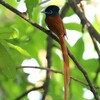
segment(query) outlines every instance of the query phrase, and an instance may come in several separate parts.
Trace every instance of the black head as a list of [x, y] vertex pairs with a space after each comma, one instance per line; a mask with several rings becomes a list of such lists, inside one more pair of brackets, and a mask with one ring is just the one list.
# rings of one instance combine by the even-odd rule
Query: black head
[[48, 16], [49, 15], [59, 15], [59, 7], [55, 5], [50, 5], [52, 6], [49, 6], [45, 9], [46, 10], [41, 12], [44, 13]]

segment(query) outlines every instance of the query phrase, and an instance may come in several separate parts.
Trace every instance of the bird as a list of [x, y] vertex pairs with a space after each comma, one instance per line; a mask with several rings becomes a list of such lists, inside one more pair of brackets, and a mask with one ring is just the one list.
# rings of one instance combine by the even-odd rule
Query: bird
[[69, 72], [69, 61], [68, 54], [68, 50], [66, 46], [65, 38], [64, 37], [66, 34], [66, 30], [65, 30], [63, 22], [59, 13], [60, 8], [58, 6], [54, 5], [52, 5], [48, 6], [44, 11], [41, 12], [44, 13], [46, 15], [45, 22], [48, 27], [52, 32], [56, 34], [56, 35], [59, 39], [59, 42], [61, 46], [62, 53], [64, 65], [64, 100], [67, 100], [68, 98], [68, 92], [69, 78], [70, 77]]

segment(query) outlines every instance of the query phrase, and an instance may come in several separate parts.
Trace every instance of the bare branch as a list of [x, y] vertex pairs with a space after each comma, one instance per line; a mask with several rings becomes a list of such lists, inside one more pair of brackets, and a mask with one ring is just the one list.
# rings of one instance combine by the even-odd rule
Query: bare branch
[[20, 100], [30, 92], [33, 91], [38, 90], [43, 88], [43, 86], [39, 86], [41, 87], [34, 87], [31, 89], [25, 92], [15, 99], [16, 100]]
[[56, 73], [63, 74], [63, 72], [54, 70], [49, 68], [44, 67], [46, 68], [42, 67], [34, 66], [17, 66], [16, 69], [25, 68], [33, 68], [45, 70], [50, 71]]
[[[51, 69], [52, 68], [47, 68], [34, 66], [19, 66], [15, 69], [26, 68], [34, 68], [43, 70], [47, 70], [47, 71], [60, 74], [64, 75], [64, 73], [60, 71]], [[86, 86], [89, 86], [88, 83], [86, 83], [82, 81], [71, 76], [70, 77], [71, 79], [82, 84]], [[95, 86], [96, 89], [100, 89], [100, 87], [97, 87]]]
[[92, 25], [87, 19], [84, 15], [85, 14], [81, 12], [74, 0], [68, 0], [70, 5], [74, 11], [79, 17], [81, 20], [81, 22], [83, 26], [86, 25], [89, 33], [100, 43], [100, 35], [95, 29]]
[[[25, 17], [25, 15], [21, 13], [17, 10], [8, 4], [6, 3], [2, 0], [0, 0], [0, 4], [1, 4], [5, 7], [19, 16], [25, 20], [29, 23], [31, 24], [35, 27], [46, 33], [46, 34], [50, 36], [55, 40], [58, 42], [59, 42], [58, 38], [55, 36], [49, 31], [48, 31], [34, 22], [29, 20], [27, 17], [26, 15]], [[76, 5], [77, 4], [74, 4], [72, 0], [69, 0], [69, 2], [71, 6], [75, 12], [80, 18], [82, 22], [83, 24], [83, 22], [87, 25], [89, 33], [92, 34], [95, 39], [99, 42], [100, 42], [100, 35], [98, 33], [90, 23], [85, 17]], [[93, 93], [96, 100], [99, 100], [97, 93], [95, 90], [95, 89], [92, 83], [89, 78], [88, 74], [87, 73], [84, 69], [79, 63], [73, 55], [69, 52], [69, 55], [74, 62], [77, 66], [78, 69], [82, 72], [88, 83], [90, 88]]]

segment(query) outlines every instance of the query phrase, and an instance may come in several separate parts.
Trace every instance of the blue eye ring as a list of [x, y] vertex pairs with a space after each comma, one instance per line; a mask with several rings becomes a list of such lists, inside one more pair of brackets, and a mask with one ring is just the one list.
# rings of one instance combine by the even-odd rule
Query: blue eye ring
[[51, 10], [47, 13], [49, 14], [53, 14], [53, 11]]

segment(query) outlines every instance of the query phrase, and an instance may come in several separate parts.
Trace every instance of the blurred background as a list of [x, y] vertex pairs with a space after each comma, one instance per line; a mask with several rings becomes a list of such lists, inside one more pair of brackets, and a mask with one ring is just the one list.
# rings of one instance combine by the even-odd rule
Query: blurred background
[[[50, 38], [43, 32], [37, 28], [33, 26], [11, 11], [9, 10], [1, 4], [0, 7], [0, 100], [63, 100], [64, 89], [63, 80], [64, 82], [63, 76], [59, 71], [63, 72], [63, 63], [62, 54], [60, 49], [60, 45], [55, 41]], [[96, 90], [100, 96], [100, 60], [100, 55], [98, 54], [94, 44], [88, 32], [86, 27], [83, 29], [80, 18], [75, 13], [69, 5], [65, 7], [67, 8], [67, 9], [62, 20], [63, 20], [67, 33], [66, 44], [68, 48], [78, 61], [84, 68], [88, 74], [90, 79], [95, 87], [97, 87]], [[55, 5], [59, 6], [61, 10], [60, 13], [65, 10], [64, 5], [69, 3], [68, 2], [67, 0], [48, 0], [44, 1], [40, 0], [2, 0], [4, 1], [24, 14], [31, 20], [41, 26], [47, 29], [45, 22], [45, 15], [40, 12], [45, 9], [47, 6], [51, 5]], [[68, 92], [69, 98], [68, 100], [95, 100], [93, 94], [90, 90], [90, 88], [84, 83], [88, 83], [87, 82], [84, 76], [81, 71], [77, 68], [75, 64], [71, 58], [69, 58], [70, 60], [70, 76], [79, 81], [76, 81], [73, 79], [70, 80], [69, 88]], [[84, 14], [89, 21], [97, 31], [100, 36], [100, 0], [84, 0], [80, 3], [82, 4], [77, 4], [79, 8]], [[49, 67], [59, 72], [55, 73], [51, 71], [49, 73], [45, 70], [41, 69], [42, 68], [48, 68], [48, 64], [49, 60], [51, 61]], [[97, 40], [96, 42], [97, 46], [100, 54], [100, 44]], [[40, 67], [38, 69], [36, 68], [28, 68], [30, 66], [36, 67]], [[50, 54], [48, 51], [48, 45], [51, 49]], [[51, 56], [48, 60], [47, 55]], [[45, 99], [42, 99], [44, 95]], [[42, 86], [44, 86], [45, 84], [46, 88]], [[26, 68], [22, 68], [24, 67], [28, 67]], [[50, 44], [51, 42], [52, 46]], [[81, 31], [83, 30], [84, 32]]]

